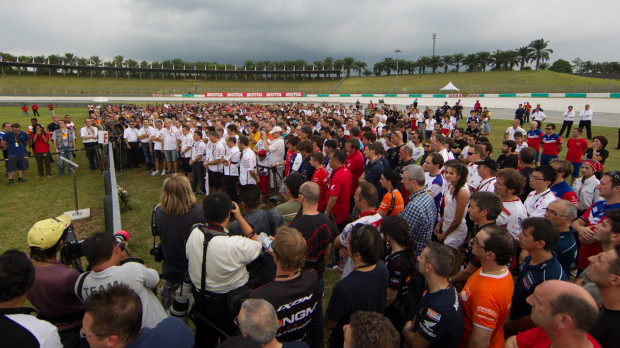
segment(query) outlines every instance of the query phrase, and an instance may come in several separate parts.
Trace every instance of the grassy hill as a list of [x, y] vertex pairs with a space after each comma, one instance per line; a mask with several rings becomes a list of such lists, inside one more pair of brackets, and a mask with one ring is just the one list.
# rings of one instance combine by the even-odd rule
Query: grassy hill
[[[176, 94], [214, 92], [302, 91], [309, 94], [332, 93], [339, 80], [335, 79], [298, 80], [246, 80], [241, 77], [237, 80], [175, 80], [124, 78], [104, 78], [49, 76], [35, 76], [25, 73], [20, 76], [13, 74], [0, 77], [0, 94], [103, 94], [139, 94], [146, 95], [156, 93]], [[492, 71], [488, 72], [457, 72], [417, 75], [398, 75], [398, 93], [436, 93], [451, 80], [464, 94], [475, 93], [553, 93], [620, 92], [620, 80], [597, 79], [547, 71]], [[347, 79], [338, 88], [337, 93], [396, 93], [396, 75], [384, 76], [362, 77], [353, 76]]]

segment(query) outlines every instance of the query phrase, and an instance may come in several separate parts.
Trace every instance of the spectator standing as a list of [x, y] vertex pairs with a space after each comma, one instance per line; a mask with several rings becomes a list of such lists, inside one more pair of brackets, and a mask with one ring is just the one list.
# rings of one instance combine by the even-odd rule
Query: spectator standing
[[497, 162], [498, 169], [511, 168], [516, 169], [518, 166], [518, 160], [515, 154], [516, 146], [516, 142], [513, 140], [504, 140], [502, 146], [502, 154], [498, 157]]
[[538, 107], [537, 106], [534, 110], [534, 111], [532, 114], [532, 119], [533, 121], [537, 121], [537, 128], [540, 129], [542, 125], [542, 124], [547, 118], [547, 117], [543, 111]]
[[196, 204], [196, 198], [192, 191], [189, 180], [181, 174], [175, 174], [165, 179], [158, 205], [155, 209], [154, 214], [155, 228], [161, 240], [162, 250], [165, 256], [162, 265], [162, 277], [165, 281], [161, 290], [162, 304], [165, 310], [169, 309], [174, 299], [174, 293], [182, 283], [187, 269], [187, 261], [185, 255], [185, 241], [188, 237], [191, 227], [195, 224], [205, 222], [202, 212], [202, 207]]
[[329, 189], [329, 179], [330, 175], [328, 171], [324, 165], [324, 155], [320, 152], [315, 152], [310, 155], [310, 160], [311, 164], [315, 169], [313, 176], [311, 181], [315, 183], [319, 186], [320, 190], [320, 198], [318, 201], [318, 210], [324, 213], [327, 203], [327, 193]]
[[444, 164], [443, 158], [438, 152], [434, 152], [428, 155], [423, 165], [425, 172], [425, 189], [431, 196], [434, 199], [436, 207], [436, 211], [439, 212], [444, 192], [444, 179], [441, 174], [441, 170]]
[[239, 202], [237, 191], [237, 186], [239, 182], [239, 175], [240, 159], [241, 153], [237, 145], [237, 138], [233, 136], [229, 136], [226, 141], [225, 153], [221, 160], [224, 167], [224, 172], [225, 188], [226, 192], [231, 199], [236, 202]]
[[326, 216], [333, 212], [335, 221], [340, 231], [342, 231], [346, 225], [350, 210], [349, 201], [350, 199], [353, 181], [351, 173], [344, 164], [346, 156], [344, 151], [340, 150], [334, 150], [329, 162], [330, 166], [333, 170], [330, 181], [328, 193], [328, 199], [325, 211]]
[[15, 250], [9, 250], [0, 255], [0, 320], [0, 331], [4, 334], [3, 343], [10, 347], [29, 347], [58, 348], [62, 347], [57, 328], [49, 322], [41, 320], [30, 314], [32, 309], [23, 307], [28, 291], [32, 287], [35, 276], [35, 270], [32, 263], [23, 252]]
[[26, 104], [23, 104], [22, 108], [21, 106], [21, 109], [23, 113], [23, 117], [29, 117], [28, 110], [29, 109], [27, 105]]
[[528, 217], [543, 217], [546, 209], [549, 203], [557, 199], [549, 187], [554, 183], [557, 177], [557, 173], [551, 166], [540, 166], [535, 168], [530, 176], [530, 184], [533, 190], [528, 196], [524, 203], [525, 208], [528, 213]]
[[532, 121], [530, 124], [530, 129], [527, 133], [527, 146], [535, 150], [536, 152], [535, 163], [539, 163], [540, 148], [542, 135], [544, 134], [539, 128], [538, 122]]
[[515, 112], [515, 118], [519, 123], [522, 127], [524, 121], [525, 111], [524, 107], [523, 109], [523, 104], [519, 104], [519, 105]]
[[401, 185], [401, 178], [399, 173], [393, 170], [387, 169], [381, 175], [380, 183], [385, 192], [386, 192], [381, 201], [377, 212], [383, 217], [394, 215], [397, 216], [404, 210], [404, 202], [402, 194], [398, 189]]
[[48, 106], [49, 111], [51, 116], [54, 117], [55, 115], [54, 109], [54, 105], [51, 103], [49, 103]]
[[575, 128], [572, 133], [572, 137], [568, 139], [567, 144], [567, 148], [566, 161], [569, 161], [573, 166], [573, 171], [571, 181], [571, 186], [579, 176], [580, 169], [584, 152], [588, 149], [588, 143], [586, 139], [582, 138], [582, 128]]
[[565, 180], [573, 173], [573, 168], [571, 163], [567, 161], [558, 159], [554, 159], [550, 161], [550, 165], [557, 173], [556, 179], [553, 183], [550, 188], [554, 195], [558, 198], [567, 200], [574, 204], [576, 208], [578, 204], [578, 197], [572, 188]]
[[[153, 129], [148, 119], [144, 119], [142, 122], [142, 126], [138, 132], [138, 137], [140, 144], [145, 160], [148, 169], [154, 169], [153, 155], [150, 149], [150, 136]], [[199, 134], [202, 139], [201, 132], [194, 132]]]
[[503, 324], [509, 314], [512, 295], [514, 286], [511, 274], [505, 265], [509, 263], [514, 254], [514, 238], [504, 229], [493, 227], [485, 227], [472, 239], [473, 253], [481, 261], [481, 268], [469, 278], [460, 293], [463, 308], [464, 328], [461, 342], [462, 346], [481, 346], [497, 348], [503, 347], [504, 341], [504, 335]]
[[80, 128], [80, 134], [89, 163], [89, 167], [92, 171], [97, 168], [95, 163], [98, 140], [98, 132], [97, 128], [92, 125], [92, 121], [89, 117], [85, 121], [85, 127]]
[[504, 348], [555, 347], [587, 347], [600, 348], [601, 346], [587, 333], [596, 323], [598, 312], [594, 299], [582, 288], [577, 285], [568, 282], [557, 280], [550, 280], [538, 286], [532, 295], [528, 296], [527, 301], [532, 306], [532, 320], [538, 327], [522, 332], [509, 338]]
[[567, 138], [571, 131], [571, 127], [573, 126], [574, 116], [575, 118], [575, 111], [573, 111], [573, 106], [568, 106], [568, 110], [563, 113], [563, 122], [562, 127], [559, 133], [560, 138], [564, 132], [565, 128], [566, 130], [566, 137], [567, 135]]
[[365, 166], [364, 175], [360, 179], [368, 182], [373, 185], [381, 196], [385, 192], [380, 182], [381, 180], [381, 175], [385, 169], [381, 160], [380, 154], [383, 153], [383, 145], [379, 142], [374, 142], [365, 148], [364, 153], [368, 162]]
[[620, 343], [620, 278], [620, 246], [615, 246], [612, 250], [606, 251], [596, 256], [592, 256], [590, 259], [591, 264], [588, 278], [598, 286], [602, 299], [600, 314], [597, 323], [589, 330], [589, 334], [604, 347], [617, 347]]
[[386, 317], [378, 313], [369, 311], [360, 311], [355, 312], [352, 316], [349, 323], [343, 327], [344, 333], [344, 347], [362, 347], [366, 346], [390, 348], [396, 348], [400, 347], [400, 335]]
[[192, 191], [199, 195], [205, 193], [205, 183], [204, 179], [205, 175], [205, 168], [203, 162], [203, 158], [206, 151], [206, 145], [202, 140], [202, 136], [201, 132], [193, 132], [193, 142], [191, 150], [190, 165], [192, 169], [191, 184]]
[[475, 190], [478, 192], [494, 192], [495, 188], [496, 176], [498, 168], [497, 162], [488, 157], [474, 164], [478, 165], [477, 169], [478, 175], [481, 179], [479, 187]]
[[51, 158], [49, 143], [50, 137], [44, 130], [42, 125], [37, 124], [31, 137], [31, 141], [33, 145], [34, 154], [37, 164], [38, 172], [38, 176], [35, 178], [46, 176], [51, 179], [51, 166], [50, 162]]
[[32, 105], [33, 116], [38, 117], [40, 117], [40, 115], [38, 111], [38, 107], [39, 108], [37, 104], [36, 103]]
[[609, 155], [609, 151], [604, 148], [608, 145], [608, 140], [603, 136], [595, 136], [592, 140], [590, 148], [585, 151], [582, 160], [593, 159], [597, 160], [602, 165], [604, 165], [606, 160]]
[[581, 168], [582, 177], [576, 180], [572, 186], [578, 197], [578, 204], [577, 206], [579, 217], [593, 204], [597, 201], [601, 200], [600, 194], [598, 188], [600, 181], [597, 179], [596, 174], [600, 174], [605, 169], [598, 161], [590, 159], [583, 162]]
[[497, 179], [495, 183], [495, 193], [501, 198], [503, 208], [497, 219], [497, 226], [506, 228], [513, 238], [517, 239], [517, 235], [521, 232], [521, 222], [527, 218], [527, 212], [525, 207], [517, 195], [521, 194], [525, 181], [522, 175], [514, 169], [503, 169], [498, 172]]
[[29, 163], [27, 157], [27, 144], [30, 144], [30, 139], [26, 133], [22, 131], [19, 123], [13, 123], [10, 128], [10, 132], [6, 131], [2, 136], [1, 143], [2, 147], [7, 150], [8, 161], [6, 163], [6, 167], [8, 179], [7, 187], [13, 185], [13, 178], [16, 171], [17, 171], [19, 183], [24, 183], [23, 172], [29, 168]]
[[547, 165], [551, 159], [558, 157], [558, 153], [562, 151], [562, 146], [563, 142], [561, 138], [555, 132], [556, 126], [552, 123], [548, 123], [545, 128], [546, 134], [542, 135], [541, 140], [542, 145], [541, 160], [541, 165]]
[[519, 172], [525, 179], [525, 184], [522, 193], [519, 197], [523, 203], [529, 194], [533, 190], [530, 184], [530, 176], [534, 170], [535, 162], [535, 150], [527, 147], [520, 152], [519, 159]]
[[[73, 160], [73, 153], [76, 149], [75, 144], [75, 133], [70, 129], [66, 127], [65, 121], [59, 119], [59, 124], [60, 128], [55, 130], [52, 136], [53, 143], [56, 150], [55, 152], [59, 152], [58, 157], [59, 177], [63, 177], [65, 173], [65, 161], [61, 160], [60, 157], [66, 158], [69, 160]], [[70, 167], [70, 173], [74, 170]]]
[[562, 267], [565, 274], [570, 278], [571, 270], [573, 264], [576, 258], [578, 248], [576, 242], [575, 233], [570, 226], [570, 224], [577, 216], [577, 210], [571, 202], [559, 199], [550, 203], [545, 213], [544, 217], [554, 223], [559, 232], [559, 240], [554, 250], [556, 256]]
[[239, 172], [239, 183], [241, 186], [245, 185], [252, 184], [256, 185], [259, 180], [260, 180], [257, 173], [257, 167], [256, 156], [254, 152], [249, 147], [249, 141], [247, 137], [243, 136], [238, 139], [238, 146], [241, 153], [239, 160], [240, 161]]
[[521, 134], [525, 134], [526, 132], [521, 126], [522, 123], [519, 123], [519, 119], [514, 119], [511, 127], [508, 127], [504, 135], [504, 140], [513, 140], [514, 142], [515, 138], [514, 137], [515, 133], [520, 132]]
[[579, 128], [583, 129], [585, 127], [587, 132], [587, 136], [588, 140], [592, 140], [591, 124], [593, 116], [593, 112], [590, 108], [590, 104], [586, 104], [584, 110], [580, 112], [579, 118], [580, 120], [579, 124]]
[[359, 140], [355, 139], [348, 139], [345, 145], [345, 149], [347, 154], [347, 157], [344, 164], [351, 174], [352, 178], [351, 190], [350, 195], [352, 203], [353, 195], [358, 186], [359, 179], [364, 172], [365, 165], [364, 164], [364, 159], [363, 155], [360, 150], [360, 144]]

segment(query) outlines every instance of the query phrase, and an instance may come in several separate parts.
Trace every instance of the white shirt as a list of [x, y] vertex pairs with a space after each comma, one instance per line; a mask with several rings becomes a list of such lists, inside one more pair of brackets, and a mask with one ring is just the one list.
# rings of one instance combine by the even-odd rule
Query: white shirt
[[[205, 290], [221, 294], [225, 294], [246, 284], [249, 278], [249, 274], [245, 266], [258, 257], [262, 248], [261, 243], [245, 237], [239, 236], [219, 236], [212, 238], [207, 247], [206, 266]], [[197, 228], [191, 232], [186, 244], [186, 256], [188, 260], [188, 269], [191, 280], [196, 289], [200, 290], [202, 275], [202, 265], [204, 234]]]
[[435, 125], [436, 123], [436, 121], [433, 117], [429, 118], [424, 121], [425, 127], [425, 131], [431, 132], [430, 131], [434, 130]]
[[85, 126], [80, 129], [80, 135], [82, 138], [87, 137], [96, 137], [93, 139], [83, 139], [82, 142], [85, 143], [95, 143], [98, 141], [97, 137], [98, 131], [96, 127], [92, 126], [89, 128]]
[[138, 136], [142, 136], [147, 135], [147, 137], [140, 140], [141, 143], [147, 143], [149, 142], [149, 138], [154, 128], [150, 126], [146, 127], [144, 127], [140, 128], [138, 132]]
[[479, 187], [482, 180], [477, 171], [478, 165], [473, 163], [469, 163], [467, 166], [469, 172], [468, 176], [467, 183], [472, 189], [474, 193], [478, 188]]
[[273, 164], [280, 162], [284, 160], [285, 149], [285, 145], [283, 140], [281, 136], [280, 138], [270, 141], [268, 141], [269, 147], [269, 157], [268, 155], [270, 165]]
[[[350, 234], [353, 229], [357, 224], [371, 225], [379, 229], [382, 218], [382, 216], [378, 213], [375, 214], [367, 215], [361, 217], [355, 221], [350, 223], [346, 225], [339, 237], [342, 245], [346, 248], [348, 245], [348, 241]], [[352, 259], [348, 257], [342, 275], [341, 279], [345, 278], [348, 275], [355, 270], [355, 266]]]
[[128, 141], [126, 142], [133, 143], [138, 141], [138, 130], [134, 128], [126, 128], [124, 131], [124, 133], [123, 138]]
[[523, 141], [519, 144], [518, 142], [516, 148], [515, 153], [520, 153], [520, 151], [528, 146], [526, 141]]
[[580, 112], [580, 120], [585, 121], [590, 120], [591, 122], [593, 115], [593, 111], [590, 109], [586, 110], [584, 110]]
[[532, 114], [532, 119], [538, 121], [544, 121], [546, 119], [546, 115], [541, 111], [539, 111]]
[[181, 155], [183, 159], [184, 158], [191, 158], [191, 148], [194, 142], [192, 134], [188, 133], [187, 135], [182, 134], [179, 140], [181, 141], [180, 148], [180, 152], [189, 147], [190, 149]]
[[502, 211], [496, 220], [497, 227], [505, 227], [512, 236], [517, 240], [517, 236], [521, 231], [521, 222], [527, 218], [527, 212], [525, 207], [523, 203], [518, 198], [513, 201], [503, 201], [503, 209]]
[[[222, 158], [225, 154], [225, 145], [218, 141], [217, 143], [212, 143], [211, 152], [208, 161], [212, 161], [218, 159], [218, 160]], [[209, 165], [209, 171], [221, 173], [223, 173], [223, 165], [222, 163], [219, 163], [215, 164]]]
[[[163, 128], [161, 129], [154, 128], [151, 132], [151, 137], [157, 138], [158, 139], [162, 139], [162, 134]], [[153, 150], [162, 150], [162, 142], [160, 141], [153, 141]]]
[[239, 162], [241, 153], [238, 147], [234, 146], [233, 148], [226, 147], [224, 158], [229, 164], [224, 166], [224, 175], [231, 176], [239, 176], [239, 167], [240, 163]]
[[603, 198], [599, 196], [599, 191], [596, 187], [601, 183], [594, 175], [584, 181], [582, 177], [574, 181], [573, 188], [574, 192], [578, 195], [578, 210], [585, 210], [589, 208], [592, 204], [600, 200], [603, 200]]
[[530, 193], [524, 203], [525, 208], [528, 213], [528, 217], [544, 217], [545, 212], [548, 205], [553, 201], [557, 199], [550, 189], [547, 190], [539, 194], [537, 194], [535, 190]]
[[567, 111], [565, 111], [563, 115], [564, 119], [564, 121], [573, 121], [574, 118], [576, 113], [574, 112], [576, 111], [570, 111], [570, 113], [567, 109]]
[[450, 160], [455, 159], [454, 154], [453, 154], [446, 149], [445, 148], [438, 152], [443, 157], [444, 161], [444, 163]]
[[177, 149], [177, 135], [174, 129], [171, 127], [170, 129], [162, 128], [162, 133], [161, 131], [163, 142], [163, 149], [164, 151], [168, 150], [168, 151]]
[[477, 189], [478, 192], [495, 192], [495, 187], [496, 177], [492, 177], [484, 180], [481, 180], [479, 187]]
[[521, 132], [521, 133], [524, 137], [527, 133], [523, 128], [519, 127], [518, 126], [516, 130], [511, 126], [512, 127], [508, 127], [505, 133], [509, 134], [508, 135], [508, 140], [515, 140], [514, 138], [514, 134], [517, 132]]
[[246, 149], [242, 151], [242, 155], [240, 160], [239, 177], [241, 185], [256, 184], [255, 178], [251, 174], [250, 176], [250, 171], [256, 170], [256, 156], [250, 148], [246, 148]]
[[196, 161], [199, 155], [204, 156], [206, 145], [202, 140], [198, 140], [200, 141], [194, 141], [192, 145], [191, 154], [191, 159], [192, 161]]
[[14, 322], [32, 334], [41, 348], [61, 348], [62, 346], [57, 328], [49, 322], [39, 319], [32, 315], [24, 314], [8, 314], [4, 316], [9, 320]]

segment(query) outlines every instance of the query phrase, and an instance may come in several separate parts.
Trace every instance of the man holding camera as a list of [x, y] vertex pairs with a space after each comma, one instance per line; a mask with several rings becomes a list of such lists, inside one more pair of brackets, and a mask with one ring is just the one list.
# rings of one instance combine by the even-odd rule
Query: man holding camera
[[[230, 336], [236, 332], [237, 328], [233, 320], [236, 314], [234, 308], [237, 296], [245, 290], [251, 290], [245, 286], [250, 278], [246, 266], [258, 257], [262, 250], [262, 245], [258, 241], [253, 229], [242, 216], [239, 207], [225, 193], [217, 192], [204, 198], [203, 203], [204, 217], [207, 224], [194, 226], [186, 243], [186, 253], [190, 278], [195, 288], [194, 292], [195, 302], [192, 310], [194, 314], [196, 327], [196, 346], [203, 347], [215, 347], [220, 339], [225, 337], [224, 333]], [[238, 221], [243, 236], [230, 236], [227, 227], [232, 215]]]
[[59, 262], [57, 256], [63, 246], [68, 233], [73, 233], [70, 216], [62, 215], [55, 218], [46, 219], [35, 223], [28, 233], [27, 240], [33, 265], [34, 265], [36, 274], [34, 283], [28, 292], [27, 298], [34, 307], [38, 310], [40, 318], [50, 322], [57, 327], [62, 343], [64, 347], [88, 347], [88, 343], [78, 335], [84, 311], [84, 306], [73, 291], [74, 285], [79, 276], [78, 271]]
[[113, 235], [105, 232], [98, 232], [87, 238], [82, 245], [83, 252], [93, 271], [82, 274], [76, 282], [74, 290], [79, 299], [84, 301], [93, 294], [103, 291], [119, 283], [126, 284], [139, 295], [142, 301], [143, 314], [142, 319], [142, 327], [154, 327], [168, 316], [152, 290], [158, 286], [160, 281], [158, 271], [147, 268], [139, 262], [121, 262], [129, 261], [126, 246], [119, 243]]

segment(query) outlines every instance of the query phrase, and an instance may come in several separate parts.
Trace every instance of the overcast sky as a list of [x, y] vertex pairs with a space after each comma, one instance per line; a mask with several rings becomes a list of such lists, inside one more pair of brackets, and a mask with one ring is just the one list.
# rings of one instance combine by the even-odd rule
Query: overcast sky
[[341, 58], [349, 56], [368, 62], [370, 66], [384, 57], [395, 57], [394, 50], [401, 49], [400, 58], [411, 60], [432, 53], [432, 33], [437, 32], [436, 54], [471, 53], [482, 51], [506, 50], [528, 45], [534, 39], [545, 38], [554, 51], [550, 63], [560, 58], [570, 61], [577, 57], [594, 61], [620, 61], [620, 48], [618, 44], [620, 0], [579, 1], [571, 0], [467, 0], [401, 1], [391, 0], [268, 0], [264, 1], [234, 0], [225, 1], [211, 0], [27, 0], [2, 2], [0, 51], [18, 55], [42, 55], [72, 53], [85, 58], [95, 54], [106, 60], [120, 54], [126, 58], [151, 61], [178, 57], [186, 61], [204, 61], [240, 64], [247, 60], [292, 60], [300, 58], [310, 62], [328, 57]]

